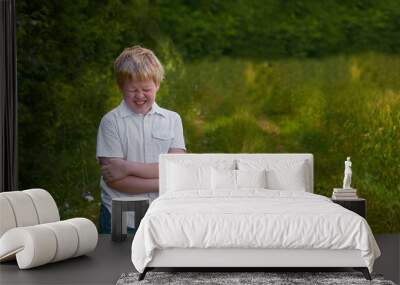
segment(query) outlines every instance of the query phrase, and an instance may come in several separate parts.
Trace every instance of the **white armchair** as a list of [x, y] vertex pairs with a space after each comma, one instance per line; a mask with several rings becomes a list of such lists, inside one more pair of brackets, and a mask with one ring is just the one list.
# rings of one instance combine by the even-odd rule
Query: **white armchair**
[[95, 249], [98, 239], [98, 235], [96, 227], [90, 220], [83, 218], [76, 218], [60, 221], [58, 209], [54, 200], [48, 192], [42, 189], [31, 189], [22, 191], [4, 192], [0, 193], [0, 262], [16, 259], [20, 269], [26, 269], [83, 255]]

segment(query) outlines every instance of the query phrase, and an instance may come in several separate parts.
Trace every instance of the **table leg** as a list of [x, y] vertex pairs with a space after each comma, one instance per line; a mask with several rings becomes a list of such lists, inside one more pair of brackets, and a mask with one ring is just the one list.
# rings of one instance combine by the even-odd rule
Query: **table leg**
[[134, 204], [135, 218], [135, 225], [136, 231], [139, 226], [140, 222], [144, 216], [147, 210], [149, 205], [149, 201], [139, 201]]
[[[122, 205], [123, 204], [118, 201], [112, 201], [112, 213], [111, 217], [112, 219], [111, 224], [111, 228], [112, 240], [115, 241], [122, 241], [122, 222], [123, 216]], [[126, 220], [125, 223], [126, 225]]]

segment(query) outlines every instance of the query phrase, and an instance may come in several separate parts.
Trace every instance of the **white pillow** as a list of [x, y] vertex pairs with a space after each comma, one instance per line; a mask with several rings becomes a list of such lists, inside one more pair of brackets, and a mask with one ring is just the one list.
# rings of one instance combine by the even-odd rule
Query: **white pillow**
[[289, 161], [285, 161], [287, 162], [282, 162], [275, 165], [271, 165], [270, 169], [268, 169], [267, 174], [268, 188], [273, 189], [281, 190], [302, 191], [306, 191], [308, 185], [307, 181], [306, 162], [304, 161], [297, 162]]
[[212, 168], [211, 173], [211, 185], [212, 190], [216, 191], [221, 190], [227, 190], [229, 191], [236, 190], [236, 170], [226, 169], [220, 169]]
[[180, 164], [169, 162], [167, 166], [168, 166], [168, 172], [167, 187], [168, 191], [181, 191], [190, 190], [211, 189], [211, 167], [204, 166], [188, 165]]
[[261, 169], [263, 170], [238, 170], [236, 171], [237, 179], [237, 188], [267, 188], [267, 178], [266, 173], [267, 173], [265, 169]]
[[211, 168], [211, 186], [214, 191], [232, 191], [237, 190], [243, 188], [267, 188], [266, 170], [239, 170], [219, 169]]
[[309, 185], [307, 167], [307, 160], [269, 160], [267, 161], [258, 159], [252, 160], [248, 160], [242, 159], [238, 161], [238, 168], [241, 170], [259, 170], [266, 169], [267, 187], [268, 189], [279, 190], [302, 191], [306, 191]]
[[221, 159], [211, 160], [207, 159], [199, 160], [191, 160], [190, 157], [182, 156], [185, 159], [175, 159], [166, 161], [166, 190], [169, 191], [202, 190], [202, 192], [207, 191], [212, 191], [211, 178], [211, 167], [217, 169], [234, 169], [236, 165], [236, 160], [228, 159]]

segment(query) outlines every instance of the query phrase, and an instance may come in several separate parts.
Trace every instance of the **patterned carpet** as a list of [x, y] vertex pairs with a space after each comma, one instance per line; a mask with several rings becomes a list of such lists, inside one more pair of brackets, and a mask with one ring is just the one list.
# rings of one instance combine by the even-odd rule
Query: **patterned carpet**
[[386, 280], [380, 275], [372, 275], [373, 281], [366, 280], [361, 272], [155, 272], [149, 271], [144, 280], [138, 281], [139, 273], [130, 273], [122, 274], [116, 284], [118, 285], [151, 284], [163, 285], [164, 284], [180, 285], [189, 284], [211, 284], [215, 285], [220, 284], [226, 285], [243, 284], [266, 284], [270, 285], [281, 284], [286, 285], [309, 284], [326, 284], [330, 285], [363, 284], [396, 285], [392, 281]]

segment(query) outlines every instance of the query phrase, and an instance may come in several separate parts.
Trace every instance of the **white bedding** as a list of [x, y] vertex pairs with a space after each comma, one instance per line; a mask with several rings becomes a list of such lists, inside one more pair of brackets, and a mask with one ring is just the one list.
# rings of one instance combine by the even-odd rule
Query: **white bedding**
[[164, 194], [153, 202], [140, 224], [132, 244], [132, 261], [136, 269], [141, 273], [152, 258], [155, 249], [176, 248], [254, 248], [325, 249], [359, 249], [367, 267], [372, 271], [374, 260], [380, 256], [380, 252], [369, 226], [364, 218], [332, 202], [326, 197], [306, 192], [251, 189], [236, 191], [220, 191], [217, 198], [214, 193], [208, 196], [204, 191], [200, 197], [197, 191], [172, 192]]

